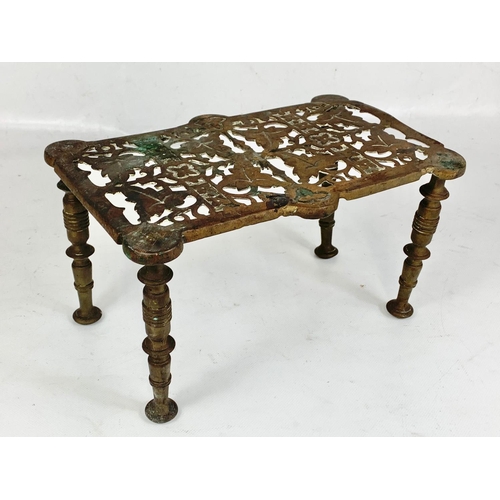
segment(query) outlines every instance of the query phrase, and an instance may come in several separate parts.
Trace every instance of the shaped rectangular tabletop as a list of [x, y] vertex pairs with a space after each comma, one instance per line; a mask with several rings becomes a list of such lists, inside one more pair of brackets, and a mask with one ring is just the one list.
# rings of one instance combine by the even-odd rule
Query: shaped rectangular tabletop
[[334, 209], [339, 198], [352, 199], [416, 180], [423, 174], [431, 172], [446, 180], [461, 176], [466, 164], [460, 155], [444, 148], [442, 144], [411, 129], [387, 114], [370, 106], [338, 96], [318, 96], [310, 103], [236, 116], [205, 115], [194, 118], [186, 125], [166, 130], [93, 142], [63, 141], [47, 146], [45, 153], [46, 160], [82, 203], [119, 243], [125, 242], [138, 262], [141, 251], [165, 255], [175, 247], [181, 248], [182, 242], [196, 239], [280, 216], [293, 214], [310, 218], [322, 218]]

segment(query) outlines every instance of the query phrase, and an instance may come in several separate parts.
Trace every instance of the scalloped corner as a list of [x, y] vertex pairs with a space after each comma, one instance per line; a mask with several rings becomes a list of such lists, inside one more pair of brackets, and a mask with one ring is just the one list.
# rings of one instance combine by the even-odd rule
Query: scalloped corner
[[53, 167], [55, 165], [56, 161], [62, 158], [72, 158], [76, 156], [83, 150], [86, 145], [86, 141], [76, 140], [65, 140], [53, 143], [47, 146], [44, 151], [44, 159], [47, 164]]
[[315, 96], [311, 101], [312, 102], [337, 103], [338, 102], [349, 101], [349, 99], [343, 96], [339, 95], [329, 94], [324, 95]]
[[183, 247], [183, 240], [181, 231], [173, 231], [151, 224], [143, 223], [132, 231], [123, 237], [122, 244], [123, 250], [126, 256], [135, 263], [143, 265], [152, 265], [161, 264], [172, 261], [182, 253]]
[[465, 173], [466, 167], [466, 161], [461, 155], [451, 150], [446, 150], [444, 151], [437, 152], [432, 160], [433, 170], [434, 175], [445, 180], [454, 179], [460, 177]]

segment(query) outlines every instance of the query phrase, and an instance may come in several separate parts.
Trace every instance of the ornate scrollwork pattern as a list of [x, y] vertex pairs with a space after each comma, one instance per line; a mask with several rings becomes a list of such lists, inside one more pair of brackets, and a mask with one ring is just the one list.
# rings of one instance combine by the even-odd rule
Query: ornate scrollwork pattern
[[257, 113], [232, 117], [206, 115], [195, 118], [186, 125], [165, 131], [91, 143], [79, 155], [75, 162], [79, 169], [88, 173], [90, 180], [114, 207], [124, 208], [124, 214], [130, 224], [148, 223], [166, 227], [176, 225], [184, 229], [222, 220], [240, 217], [258, 211], [282, 206], [290, 202], [297, 204], [327, 203], [334, 192], [359, 184], [367, 178], [391, 170], [404, 170], [425, 160], [438, 143], [403, 126], [404, 131], [395, 128], [384, 113], [381, 118], [350, 101], [342, 102], [316, 102]]

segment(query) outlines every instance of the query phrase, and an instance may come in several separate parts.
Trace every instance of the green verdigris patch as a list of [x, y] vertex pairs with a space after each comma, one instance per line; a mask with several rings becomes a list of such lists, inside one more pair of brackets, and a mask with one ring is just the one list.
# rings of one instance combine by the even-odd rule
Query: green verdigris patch
[[437, 153], [439, 164], [442, 167], [448, 170], [459, 170], [465, 166], [462, 163], [458, 161], [456, 155], [450, 155], [447, 153]]
[[169, 159], [180, 159], [179, 150], [174, 150], [162, 141], [156, 136], [151, 136], [138, 139], [134, 143], [137, 147], [137, 151], [145, 154], [146, 155], [155, 157], [162, 160]]
[[308, 189], [304, 188], [297, 188], [296, 190], [296, 194], [297, 198], [307, 197], [313, 195], [314, 193], [314, 192]]

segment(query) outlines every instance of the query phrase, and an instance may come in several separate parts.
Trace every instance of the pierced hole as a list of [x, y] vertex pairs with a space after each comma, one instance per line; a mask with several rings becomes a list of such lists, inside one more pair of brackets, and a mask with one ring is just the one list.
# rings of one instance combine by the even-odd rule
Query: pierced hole
[[[196, 165], [205, 166], [206, 164], [207, 163], [196, 159], [191, 159], [191, 160], [185, 163], [185, 164], [190, 165]], [[190, 170], [191, 171], [192, 171], [191, 167]]]
[[169, 226], [173, 224], [174, 224], [171, 220], [167, 219], [164, 220], [157, 225], [159, 225], [165, 227], [165, 226]]
[[231, 169], [235, 166], [232, 164], [231, 165], [227, 165], [219, 167], [218, 170], [221, 171], [222, 169], [222, 173], [227, 176], [227, 175], [231, 175], [233, 173], [229, 170]]
[[312, 153], [307, 153], [305, 149], [297, 149], [293, 151], [292, 152], [292, 153], [298, 156], [304, 155], [308, 157], [312, 157], [313, 156]]
[[306, 113], [302, 110], [297, 110], [296, 113], [296, 115], [301, 117]]
[[211, 181], [211, 182], [217, 185], [222, 181], [223, 177], [222, 175], [218, 174], [213, 178], [209, 180]]
[[429, 157], [428, 156], [428, 155], [424, 153], [424, 152], [420, 150], [416, 150], [415, 152], [415, 156], [420, 160], [424, 160]]
[[367, 141], [371, 140], [370, 136], [371, 134], [370, 130], [363, 130], [362, 132], [358, 133], [355, 134], [355, 135], [365, 141]]
[[197, 200], [193, 195], [187, 195], [182, 205], [178, 205], [178, 208], [187, 208], [195, 204]]
[[366, 112], [361, 112], [360, 110], [346, 106], [345, 109], [350, 112], [353, 116], [359, 117], [365, 121], [369, 123], [374, 123], [378, 124], [380, 123], [380, 119], [374, 115], [370, 113]]
[[311, 184], [315, 184], [317, 183], [319, 179], [319, 175], [315, 176], [310, 176], [308, 183]]
[[285, 188], [281, 186], [275, 187], [274, 186], [269, 188], [263, 188], [259, 186], [258, 189], [259, 191], [264, 192], [268, 192], [278, 194], [285, 194]]
[[255, 152], [261, 152], [265, 149], [264, 148], [258, 145], [255, 140], [248, 140], [244, 137], [236, 134], [231, 131], [227, 132], [234, 138], [242, 141], [243, 142]]
[[170, 187], [171, 191], [175, 192], [182, 191], [187, 191], [187, 188], [185, 186], [181, 185], [175, 185], [177, 186], [172, 186]]
[[250, 196], [256, 201], [259, 202], [263, 202], [263, 201], [259, 196], [255, 195], [252, 195], [254, 196]]
[[234, 145], [234, 143], [225, 135], [222, 134], [218, 136], [223, 142], [224, 145], [230, 148], [233, 152], [238, 153], [244, 153], [244, 150]]
[[376, 158], [386, 158], [392, 155], [392, 152], [390, 151], [379, 152], [375, 151], [367, 151], [364, 153], [368, 156]]
[[352, 144], [352, 145], [355, 149], [359, 150], [363, 147], [364, 143], [360, 141], [356, 141], [358, 142]]
[[251, 200], [242, 198], [234, 198], [235, 201], [241, 204], [247, 205], [247, 206], [251, 205]]
[[118, 156], [137, 156], [141, 157], [145, 156], [145, 154], [137, 151], [126, 151], [124, 152], [119, 154]]
[[210, 159], [209, 158], [209, 162], [212, 162], [227, 161], [227, 159], [221, 157], [216, 154]]
[[353, 167], [350, 167], [352, 168], [348, 171], [348, 175], [352, 177], [359, 178], [363, 177], [362, 176], [360, 172], [358, 170]]
[[94, 169], [88, 164], [84, 162], [79, 162], [77, 165], [80, 170], [89, 172], [88, 178], [95, 186], [102, 187], [111, 182], [111, 181], [108, 175], [103, 176], [101, 170]]
[[101, 153], [93, 155], [86, 154], [82, 155], [85, 157], [92, 158], [98, 158], [102, 156], [103, 156], [108, 158], [112, 156], [112, 153]]
[[193, 216], [191, 209], [184, 213], [189, 217], [190, 220], [194, 220], [195, 218], [194, 214]]
[[197, 212], [202, 215], [207, 216], [210, 214], [210, 211], [208, 207], [204, 204], [203, 204], [199, 206]]
[[164, 182], [168, 184], [177, 184], [177, 180], [176, 182], [175, 180], [165, 177], [161, 178], [158, 178], [158, 180]]
[[163, 188], [162, 186], [158, 186], [157, 183], [152, 181], [153, 182], [151, 182], [144, 184], [136, 183], [131, 185], [144, 189], [149, 188], [151, 188], [158, 192], [163, 190]]
[[155, 160], [152, 159], [147, 162], [146, 162], [144, 166], [147, 167], [151, 167], [149, 166], [155, 165], [157, 164]]
[[345, 130], [354, 130], [358, 128], [357, 126], [351, 125], [346, 125], [343, 123], [337, 123], [336, 126]]
[[294, 144], [290, 139], [288, 136], [285, 136], [281, 138], [282, 142], [279, 144], [278, 149], [282, 149], [288, 146], [290, 146]]
[[[160, 215], [152, 215], [149, 221], [151, 223], [156, 223], [157, 221], [166, 217], [172, 213], [172, 211], [166, 208]], [[172, 224], [172, 222], [170, 221], [168, 221], [170, 224], [163, 224], [164, 221], [159, 224], [160, 225], [165, 226], [163, 225], [168, 225]]]
[[297, 175], [293, 173], [293, 167], [286, 165], [282, 158], [271, 158], [267, 160], [275, 167], [283, 171], [287, 177], [288, 177], [298, 184], [300, 184], [300, 177]]
[[136, 225], [140, 224], [140, 215], [136, 212], [135, 207], [136, 204], [126, 199], [126, 197], [123, 193], [120, 192], [116, 193], [105, 193], [105, 197], [111, 202], [111, 204], [118, 208], [124, 208], [123, 215], [131, 224]]
[[153, 175], [156, 176], [160, 174], [161, 174], [162, 170], [161, 167], [158, 166], [154, 168]]
[[379, 161], [378, 163], [384, 166], [391, 167], [392, 169], [395, 165], [395, 162], [393, 161], [387, 160], [383, 160], [385, 161]]
[[239, 190], [237, 188], [231, 187], [223, 187], [223, 190], [228, 193], [237, 195], [240, 194], [246, 194], [250, 192], [251, 188], [249, 187]]
[[287, 125], [280, 123], [276, 122], [272, 122], [265, 125], [264, 124], [264, 128], [287, 128]]
[[179, 142], [172, 143], [170, 146], [171, 149], [179, 149], [187, 142], [185, 141], [177, 141]]
[[308, 122], [309, 121], [317, 121], [317, 120], [320, 115], [321, 114], [318, 113], [310, 115], [307, 117]]
[[144, 172], [137, 168], [134, 168], [134, 173], [132, 174], [131, 172], [129, 175], [129, 179], [128, 177], [127, 182], [131, 182], [143, 177], [144, 177], [148, 174]]
[[299, 132], [295, 131], [297, 130], [292, 130], [289, 134], [288, 133], [289, 137], [293, 138], [297, 136], [298, 134], [299, 136]]
[[393, 136], [397, 139], [398, 139], [402, 140], [406, 138], [406, 135], [400, 131], [396, 129], [389, 127], [384, 129], [385, 132]]
[[344, 142], [352, 143], [352, 139], [351, 135], [345, 135], [344, 137], [343, 135]]

